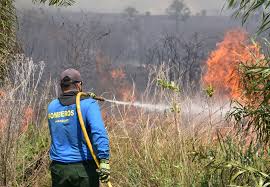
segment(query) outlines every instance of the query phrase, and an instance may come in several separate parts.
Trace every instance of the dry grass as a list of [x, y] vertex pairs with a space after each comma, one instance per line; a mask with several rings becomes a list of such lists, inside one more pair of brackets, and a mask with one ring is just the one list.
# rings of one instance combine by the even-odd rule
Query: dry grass
[[[156, 82], [157, 78], [167, 80], [166, 68], [162, 66], [153, 70], [150, 74], [147, 89], [140, 99], [145, 103], [160, 103], [169, 105], [174, 110], [163, 112], [155, 112], [129, 106], [110, 105], [104, 104], [102, 108], [106, 114], [105, 121], [110, 136], [111, 146], [112, 180], [113, 186], [161, 187], [178, 186], [226, 186], [233, 183], [230, 178], [238, 172], [239, 168], [254, 167], [261, 171], [268, 172], [268, 165], [264, 161], [269, 158], [270, 154], [260, 156], [257, 149], [248, 149], [243, 139], [231, 138], [232, 133], [229, 123], [224, 120], [224, 114], [227, 109], [226, 107], [218, 107], [208, 97], [200, 97], [196, 100], [189, 98], [184, 98], [177, 92], [157, 86]], [[0, 122], [1, 128], [0, 143], [1, 149], [0, 156], [0, 185], [7, 186], [50, 186], [49, 160], [48, 153], [50, 141], [46, 118], [46, 108], [53, 92], [51, 83], [44, 84], [42, 90], [38, 90], [43, 70], [43, 64], [36, 64], [20, 55], [13, 66], [13, 76], [7, 79], [7, 85], [0, 93]], [[246, 175], [234, 184], [242, 184], [243, 179], [253, 179]], [[230, 160], [234, 162], [231, 168], [227, 167]], [[218, 137], [216, 131], [220, 132]]]
[[[30, 59], [26, 59], [22, 54], [15, 57], [15, 58], [10, 69], [10, 76], [6, 80], [5, 86], [1, 88], [0, 113], [0, 144], [1, 150], [0, 179], [0, 185], [7, 186], [27, 186], [39, 176], [39, 172], [44, 165], [40, 163], [46, 162], [47, 158], [46, 149], [43, 148], [48, 147], [48, 137], [40, 131], [44, 130], [41, 124], [44, 124], [46, 106], [49, 93], [49, 89], [43, 89], [48, 91], [39, 92], [38, 88], [42, 77], [44, 66], [43, 62], [36, 64]], [[50, 86], [49, 84], [44, 86]]]
[[[113, 170], [112, 181], [115, 186], [199, 186], [202, 180], [203, 166], [193, 160], [194, 156], [194, 151], [208, 147], [212, 147], [216, 146], [218, 142], [212, 140], [216, 138], [215, 132], [219, 125], [225, 124], [221, 115], [222, 108], [215, 109], [213, 106], [209, 106], [209, 100], [206, 98], [200, 98], [198, 103], [194, 103], [190, 98], [184, 98], [177, 92], [157, 86], [156, 79], [163, 79], [167, 80], [167, 70], [163, 65], [150, 74], [147, 88], [141, 100], [153, 103], [164, 101], [162, 104], [170, 105], [171, 109], [163, 112], [155, 112], [133, 107], [132, 105], [124, 107], [112, 104], [110, 107], [104, 109], [108, 111], [106, 122], [111, 139], [112, 155], [112, 166]], [[177, 103], [179, 111], [174, 109]]]

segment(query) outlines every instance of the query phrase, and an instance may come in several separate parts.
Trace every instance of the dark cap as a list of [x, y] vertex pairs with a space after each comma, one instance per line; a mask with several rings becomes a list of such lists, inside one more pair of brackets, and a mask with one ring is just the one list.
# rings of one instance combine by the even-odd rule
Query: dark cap
[[71, 69], [67, 69], [61, 73], [61, 82], [65, 80], [67, 78], [69, 78], [71, 81], [76, 82], [82, 82], [81, 76], [79, 71], [78, 71], [74, 69], [70, 68]]

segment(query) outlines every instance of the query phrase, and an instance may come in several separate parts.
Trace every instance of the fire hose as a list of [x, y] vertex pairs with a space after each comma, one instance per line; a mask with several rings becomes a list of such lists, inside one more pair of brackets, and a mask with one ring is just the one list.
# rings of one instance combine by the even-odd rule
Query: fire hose
[[[86, 130], [82, 115], [80, 104], [80, 100], [81, 96], [91, 97], [96, 100], [103, 101], [105, 101], [105, 99], [101, 97], [96, 96], [95, 94], [90, 92], [90, 93], [79, 92], [76, 97], [76, 105], [79, 121], [82, 131], [88, 147], [93, 158], [98, 168], [100, 167], [100, 164], [96, 156], [91, 143], [90, 139]], [[112, 185], [110, 181], [107, 182], [108, 187], [112, 187]]]

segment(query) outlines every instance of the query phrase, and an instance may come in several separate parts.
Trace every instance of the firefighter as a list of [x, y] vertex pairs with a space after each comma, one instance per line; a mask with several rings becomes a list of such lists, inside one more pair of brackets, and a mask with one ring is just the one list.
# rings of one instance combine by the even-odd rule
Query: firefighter
[[52, 161], [50, 167], [53, 187], [99, 187], [99, 179], [102, 182], [108, 182], [110, 175], [110, 167], [109, 162], [110, 152], [108, 135], [103, 122], [99, 106], [97, 102], [91, 98], [81, 98], [81, 109], [85, 125], [89, 136], [93, 145], [94, 150], [100, 163], [100, 168], [98, 169], [87, 147], [78, 119], [76, 108], [76, 94], [82, 91], [82, 81], [80, 73], [74, 69], [68, 69], [61, 73], [61, 82], [60, 84], [62, 92], [59, 98], [52, 101], [48, 107], [48, 120], [51, 138], [50, 157]]

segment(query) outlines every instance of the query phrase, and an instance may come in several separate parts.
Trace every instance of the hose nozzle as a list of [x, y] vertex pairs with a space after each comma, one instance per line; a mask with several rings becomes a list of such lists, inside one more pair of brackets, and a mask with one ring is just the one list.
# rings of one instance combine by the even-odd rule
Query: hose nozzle
[[86, 94], [89, 94], [87, 95], [94, 99], [100, 101], [104, 102], [105, 100], [106, 99], [100, 96], [97, 96], [95, 93], [91, 92], [90, 92]]

